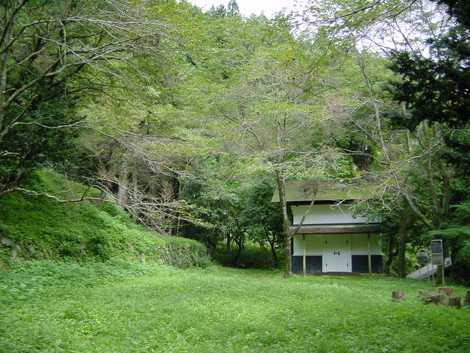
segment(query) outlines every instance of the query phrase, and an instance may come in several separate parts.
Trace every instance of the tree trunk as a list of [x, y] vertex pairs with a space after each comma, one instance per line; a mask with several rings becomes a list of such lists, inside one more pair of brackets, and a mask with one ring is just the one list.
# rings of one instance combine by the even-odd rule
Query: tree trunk
[[405, 293], [402, 291], [393, 291], [392, 294], [392, 299], [394, 300], [401, 301], [405, 300]]
[[466, 295], [465, 296], [464, 304], [470, 306], [470, 291], [467, 291]]
[[406, 225], [403, 219], [400, 223], [399, 233], [398, 236], [399, 244], [398, 248], [399, 268], [399, 276], [401, 277], [405, 277], [406, 275], [406, 254], [407, 232]]
[[234, 240], [237, 245], [237, 252], [235, 256], [234, 263], [236, 267], [239, 267], [240, 265], [241, 254], [243, 249], [244, 241], [244, 236], [242, 235], [239, 236], [241, 237], [234, 237]]
[[461, 297], [450, 297], [448, 300], [448, 306], [457, 308], [461, 308]]
[[240, 266], [240, 261], [242, 250], [242, 248], [241, 243], [237, 242], [236, 241], [237, 245], [237, 250], [234, 261], [235, 266], [238, 267]]
[[276, 179], [278, 190], [280, 203], [282, 214], [282, 234], [284, 241], [284, 246], [286, 262], [285, 273], [284, 272], [285, 277], [290, 276], [292, 272], [291, 249], [291, 237], [289, 229], [290, 225], [290, 222], [288, 217], [286, 196], [285, 193], [285, 178], [279, 170], [276, 170]]
[[279, 263], [275, 247], [275, 241], [274, 238], [271, 242], [271, 240], [268, 241], [270, 245], [272, 257], [273, 263], [273, 267], [276, 268], [278, 267]]
[[215, 253], [217, 245], [217, 244], [212, 241], [211, 236], [213, 236], [213, 234], [210, 234], [209, 236], [205, 238], [205, 244], [207, 248], [208, 252], [211, 258], [212, 257], [213, 257]]
[[118, 196], [118, 202], [121, 206], [125, 207], [127, 205], [128, 191], [129, 184], [128, 175], [128, 164], [127, 157], [125, 156], [123, 161], [121, 170], [119, 174]]
[[407, 209], [404, 209], [404, 214], [400, 221], [399, 231], [398, 236], [398, 246], [399, 268], [399, 277], [406, 277], [406, 247], [408, 240], [408, 233], [409, 227], [412, 223], [412, 218], [409, 214]]
[[397, 250], [395, 246], [396, 244], [395, 240], [396, 240], [394, 235], [390, 235], [389, 237], [388, 246], [388, 253], [387, 260], [384, 265], [385, 269], [384, 269], [386, 274], [390, 274], [391, 270], [391, 265], [393, 261], [393, 260], [397, 255]]

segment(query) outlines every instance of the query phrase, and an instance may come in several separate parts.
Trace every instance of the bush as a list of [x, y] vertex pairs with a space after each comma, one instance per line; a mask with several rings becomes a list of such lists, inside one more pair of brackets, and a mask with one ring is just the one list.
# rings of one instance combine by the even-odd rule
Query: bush
[[[242, 251], [240, 258], [238, 267], [246, 268], [269, 269], [275, 268], [273, 261], [272, 255], [270, 250], [266, 248], [262, 248], [254, 245], [247, 245]], [[231, 251], [227, 251], [226, 248], [218, 248], [215, 253], [214, 256], [215, 261], [224, 266], [228, 266], [232, 267], [236, 266], [235, 260], [236, 258], [237, 249], [233, 248]], [[278, 268], [282, 268], [284, 264], [283, 251], [277, 251], [278, 261], [279, 263]]]

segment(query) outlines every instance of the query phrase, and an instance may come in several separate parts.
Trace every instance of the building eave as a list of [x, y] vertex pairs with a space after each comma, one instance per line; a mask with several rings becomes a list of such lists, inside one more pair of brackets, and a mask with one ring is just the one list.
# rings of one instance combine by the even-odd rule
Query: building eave
[[299, 228], [298, 226], [291, 226], [289, 230], [290, 230], [291, 234], [344, 234], [367, 233], [380, 233], [380, 224], [376, 223], [372, 223], [370, 224], [352, 224], [330, 225], [327, 224], [323, 225], [303, 225]]
[[[287, 203], [298, 202], [303, 203], [307, 202], [309, 203], [313, 200], [317, 201], [338, 202], [348, 200], [367, 200], [373, 198], [374, 193], [373, 191], [375, 184], [369, 180], [353, 181], [344, 181], [340, 182], [323, 180], [309, 180], [307, 181], [287, 181], [285, 185], [285, 199]], [[272, 202], [280, 202], [279, 195], [277, 188], [276, 187], [272, 198]]]

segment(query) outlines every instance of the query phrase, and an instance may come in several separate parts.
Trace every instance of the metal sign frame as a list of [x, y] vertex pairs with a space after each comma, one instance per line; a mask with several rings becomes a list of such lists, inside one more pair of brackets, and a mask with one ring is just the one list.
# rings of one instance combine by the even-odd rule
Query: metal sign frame
[[443, 243], [442, 239], [435, 239], [431, 241], [431, 253], [432, 263], [433, 265], [437, 265], [439, 270], [439, 265], [441, 269], [442, 286], [443, 285], [445, 285], [444, 268], [445, 270], [444, 261], [444, 250]]
[[437, 265], [443, 265], [444, 261], [444, 259], [443, 244], [442, 239], [436, 239], [431, 241], [432, 264]]

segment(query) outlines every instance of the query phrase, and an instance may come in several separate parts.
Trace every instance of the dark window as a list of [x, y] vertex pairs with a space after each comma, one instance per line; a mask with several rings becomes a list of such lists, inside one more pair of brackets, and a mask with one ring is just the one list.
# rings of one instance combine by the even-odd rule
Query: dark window
[[[368, 273], [368, 255], [352, 255], [352, 272], [364, 273]], [[372, 271], [374, 273], [379, 273], [383, 272], [383, 259], [382, 255], [371, 255], [371, 259]]]
[[[322, 272], [322, 256], [306, 256], [306, 272], [309, 273], [313, 273]], [[295, 273], [302, 273], [303, 271], [303, 257], [301, 256], [293, 256], [292, 259], [292, 271]]]

